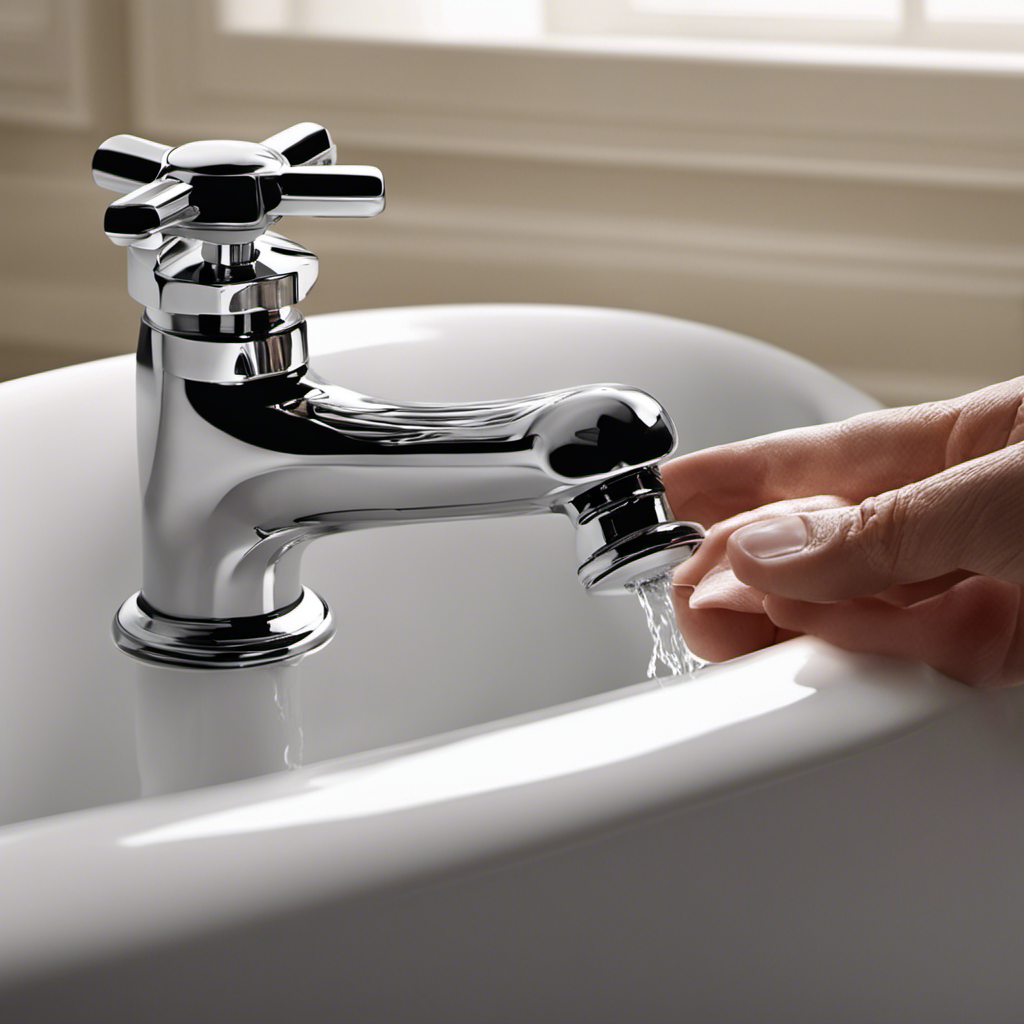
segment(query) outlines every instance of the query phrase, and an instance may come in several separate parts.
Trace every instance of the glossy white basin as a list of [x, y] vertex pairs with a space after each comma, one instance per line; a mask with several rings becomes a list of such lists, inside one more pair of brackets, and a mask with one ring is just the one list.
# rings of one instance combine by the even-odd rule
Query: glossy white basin
[[[1024, 1018], [1017, 950], [1024, 938], [1022, 760], [1014, 696], [974, 694], [920, 666], [847, 655], [805, 639], [704, 672], [696, 681], [663, 686], [642, 681], [650, 643], [632, 598], [587, 598], [575, 580], [571, 527], [559, 517], [406, 526], [317, 541], [306, 558], [306, 582], [330, 600], [341, 626], [334, 642], [302, 664], [306, 768], [227, 785], [138, 801], [131, 666], [108, 639], [111, 613], [139, 581], [132, 359], [123, 357], [0, 385], [2, 689], [0, 812], [10, 825], [0, 830], [0, 1007], [13, 1019], [89, 1019], [398, 1021], [1001, 1021]], [[636, 385], [660, 397], [678, 424], [681, 451], [870, 409], [872, 400], [800, 360], [725, 332], [655, 316], [565, 307], [474, 306], [386, 310], [315, 318], [309, 326], [316, 367], [327, 377], [362, 391], [413, 401], [497, 398], [608, 379]]]

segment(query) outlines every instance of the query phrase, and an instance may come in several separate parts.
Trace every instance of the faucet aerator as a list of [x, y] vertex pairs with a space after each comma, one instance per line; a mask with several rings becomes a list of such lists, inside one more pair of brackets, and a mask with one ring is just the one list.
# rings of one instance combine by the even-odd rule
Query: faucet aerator
[[694, 553], [704, 538], [704, 531], [698, 523], [674, 521], [657, 466], [649, 466], [614, 477], [579, 495], [565, 509], [577, 528], [578, 577], [588, 592], [603, 595], [623, 593], [626, 589], [669, 571]]

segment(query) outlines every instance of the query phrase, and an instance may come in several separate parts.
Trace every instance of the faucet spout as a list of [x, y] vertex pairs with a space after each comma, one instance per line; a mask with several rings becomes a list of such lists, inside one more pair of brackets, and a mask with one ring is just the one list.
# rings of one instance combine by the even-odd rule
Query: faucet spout
[[228, 438], [275, 455], [273, 472], [287, 474], [300, 468], [309, 483], [280, 494], [280, 509], [258, 525], [263, 532], [301, 525], [350, 529], [392, 522], [520, 514], [559, 509], [574, 495], [628, 469], [651, 464], [671, 453], [677, 437], [664, 409], [643, 391], [614, 384], [579, 387], [522, 398], [462, 405], [385, 402], [327, 382], [313, 372], [276, 377], [241, 388], [189, 381], [185, 389], [193, 414]]
[[286, 215], [370, 218], [384, 209], [384, 178], [375, 166], [335, 166], [336, 150], [326, 128], [305, 122], [258, 143], [208, 139], [172, 147], [122, 134], [105, 141], [94, 157], [94, 176], [100, 185], [125, 194], [108, 207], [104, 228], [113, 243], [128, 246], [128, 290], [145, 308], [138, 348], [137, 419], [143, 504], [143, 585], [116, 614], [114, 632], [119, 647], [138, 658], [168, 664], [232, 668], [290, 659], [327, 641], [331, 632], [330, 614], [322, 600], [301, 585], [301, 557], [308, 543], [319, 536], [401, 523], [559, 512], [576, 528], [579, 577], [590, 591], [613, 592], [682, 558], [699, 542], [699, 526], [673, 523], [656, 465], [675, 447], [675, 430], [665, 410], [644, 391], [615, 384], [578, 387], [519, 399], [460, 405], [389, 402], [329, 383], [309, 369], [305, 322], [297, 308], [318, 277], [316, 255], [268, 229]]
[[559, 512], [579, 522], [574, 500], [608, 480], [658, 461], [675, 447], [675, 430], [660, 404], [640, 390], [605, 384], [510, 400], [463, 405], [390, 403], [330, 384], [312, 372], [297, 370], [236, 386], [162, 376], [159, 407], [149, 414], [160, 423], [149, 467], [143, 467], [145, 546], [143, 597], [164, 615], [223, 618], [272, 614], [300, 598], [299, 563], [307, 542], [319, 536], [401, 523]]

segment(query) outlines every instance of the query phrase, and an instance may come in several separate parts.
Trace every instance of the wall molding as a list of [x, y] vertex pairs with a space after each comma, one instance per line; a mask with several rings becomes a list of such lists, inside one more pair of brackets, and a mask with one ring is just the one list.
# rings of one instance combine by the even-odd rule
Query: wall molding
[[627, 264], [632, 267], [719, 268], [734, 275], [758, 277], [798, 276], [805, 280], [839, 280], [851, 285], [874, 282], [945, 293], [956, 292], [1024, 299], [1024, 249], [972, 243], [936, 245], [922, 240], [836, 235], [782, 229], [747, 230], [666, 220], [658, 222], [621, 217], [609, 212], [553, 216], [548, 212], [531, 215], [496, 205], [482, 211], [448, 203], [406, 204], [390, 206], [385, 216], [362, 227], [323, 220], [287, 221], [278, 226], [286, 235], [294, 231], [320, 255], [357, 251], [443, 253], [500, 261], [511, 258], [587, 264]]
[[1, 26], [4, 30], [0, 35], [0, 121], [63, 128], [80, 128], [91, 124], [93, 114], [86, 51], [88, 37], [85, 0], [36, 0], [30, 17]]
[[[329, 286], [314, 292], [309, 309], [447, 301], [522, 300], [619, 305], [703, 320], [758, 336], [841, 372], [889, 403], [943, 397], [1024, 371], [1024, 246], [1014, 228], [1024, 187], [1024, 54], [995, 65], [988, 58], [894, 53], [883, 62], [867, 51], [809, 50], [798, 60], [778, 60], [769, 47], [744, 52], [717, 45], [650, 46], [643, 52], [596, 42], [510, 48], [229, 34], [220, 29], [211, 0], [186, 0], [171, 7], [156, 0], [131, 0], [135, 49], [148, 72], [135, 82], [137, 131], [171, 143], [206, 135], [260, 138], [301, 117], [329, 124], [342, 152], [397, 169], [403, 186], [381, 220], [347, 227], [316, 221], [284, 227], [320, 254]], [[673, 197], [695, 187], [708, 202], [673, 202]], [[484, 174], [493, 187], [475, 190], [466, 177]], [[252, 76], [252, 67], [278, 67], [287, 73]]]
[[[287, 219], [274, 229], [297, 237], [324, 258], [360, 252], [414, 256], [445, 254], [498, 261], [539, 259], [554, 263], [626, 265], [640, 269], [665, 265], [719, 269], [733, 276], [768, 277], [795, 276], [805, 280], [839, 281], [854, 286], [873, 282], [925, 291], [1024, 299], [1024, 248], [947, 240], [940, 246], [928, 240], [882, 238], [782, 229], [747, 230], [676, 221], [668, 217], [660, 221], [622, 217], [612, 210], [556, 215], [503, 207], [499, 200], [486, 209], [447, 203], [406, 201], [391, 204], [383, 217], [357, 223], [318, 218]], [[87, 175], [42, 176], [0, 172], [0, 191], [16, 198], [30, 229], [7, 250], [10, 274], [52, 254], [52, 242], [35, 228], [48, 216], [68, 228], [61, 247], [78, 258], [99, 242], [109, 246], [102, 234], [101, 211], [113, 196], [99, 190]]]
[[[295, 119], [295, 111], [333, 125], [340, 143], [353, 147], [629, 166], [718, 170], [731, 173], [899, 182], [1004, 190], [1024, 190], [1024, 59], [1014, 57], [997, 67], [966, 59], [960, 67], [939, 52], [931, 60], [869, 61], [846, 56], [785, 61], [696, 46], [634, 52], [598, 44], [499, 47], [231, 34], [220, 29], [211, 0], [132, 0], [134, 46], [147, 73], [138, 83], [138, 118], [147, 132], [182, 139], [232, 129], [257, 137]], [[286, 67], [284, 75], [252, 75], [253, 67]]]
[[[6, 279], [0, 281], [0, 301], [7, 310], [21, 310], [11, 318], [9, 335], [23, 362], [42, 365], [48, 362], [47, 355], [52, 353], [54, 366], [134, 352], [134, 326], [139, 312], [123, 289], [115, 286], [71, 286], [55, 282], [29, 282]], [[825, 363], [826, 369], [888, 405], [897, 406], [936, 400], [975, 391], [1011, 375], [979, 374], [964, 370], [940, 371], [913, 371], [869, 368], [863, 366]], [[121, 310], [115, 317], [111, 310]], [[41, 311], [48, 311], [42, 320]]]
[[[617, 214], [525, 217], [521, 211], [406, 202], [393, 204], [385, 216], [359, 224], [314, 219], [289, 221], [281, 227], [321, 256], [322, 280], [304, 306], [307, 312], [453, 301], [544, 301], [638, 308], [714, 323], [757, 336], [818, 362], [892, 405], [956, 395], [1024, 371], [1024, 251], [976, 244], [938, 247], [919, 242], [841, 238], [794, 231], [726, 231], [706, 226], [635, 221]], [[139, 310], [125, 291], [122, 254], [103, 238], [99, 218], [105, 198], [86, 177], [53, 178], [0, 175], [0, 190], [16, 199], [22, 223], [31, 227], [49, 216], [62, 224], [60, 252], [32, 229], [0, 255], [0, 299], [5, 309], [5, 334], [17, 342], [80, 351], [85, 359], [132, 350]], [[45, 276], [25, 270], [47, 265]]]

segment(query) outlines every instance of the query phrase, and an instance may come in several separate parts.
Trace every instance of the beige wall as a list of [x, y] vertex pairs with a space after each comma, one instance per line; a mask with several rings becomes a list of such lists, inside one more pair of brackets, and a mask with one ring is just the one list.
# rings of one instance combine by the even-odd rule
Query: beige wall
[[[451, 52], [440, 66], [432, 53], [385, 46], [356, 51], [262, 40], [214, 50], [201, 2], [162, 4], [148, 0], [40, 0], [52, 18], [27, 41], [9, 30], [0, 45], [0, 188], [6, 198], [0, 252], [0, 369], [5, 377], [133, 349], [138, 311], [124, 290], [124, 255], [101, 234], [102, 211], [111, 197], [93, 186], [88, 168], [95, 144], [114, 132], [130, 131], [173, 143], [204, 136], [260, 137], [296, 120], [321, 119], [339, 139], [340, 160], [381, 165], [388, 184], [388, 211], [371, 222], [292, 221], [282, 228], [321, 255], [321, 278], [304, 311], [444, 302], [513, 301], [595, 304], [657, 311], [726, 326], [765, 339], [826, 365], [890, 402], [914, 401], [954, 393], [1024, 371], [1024, 143], [1003, 136], [987, 84], [896, 76], [890, 99], [833, 75], [828, 88], [845, 89], [807, 109], [807, 83], [788, 83], [754, 119], [737, 117], [779, 80], [752, 81], [715, 65], [715, 89], [737, 91], [732, 108], [720, 99], [713, 116], [657, 121], [625, 106], [604, 117], [629, 82], [638, 105], [688, 79], [677, 61], [631, 67], [628, 62]], [[1006, 77], [996, 98], [1007, 123], [1024, 100], [1024, 77]], [[919, 124], [931, 107], [957, 112], [934, 145]], [[840, 102], [845, 96], [875, 118], [869, 133]], [[796, 110], [815, 130], [801, 134], [775, 112]], [[600, 106], [574, 117], [569, 101]], [[698, 67], [691, 90], [711, 88]], [[695, 98], [680, 87], [679, 105], [693, 105]], [[35, 59], [14, 60], [31, 42]], [[358, 83], [345, 77], [360, 60]]]

